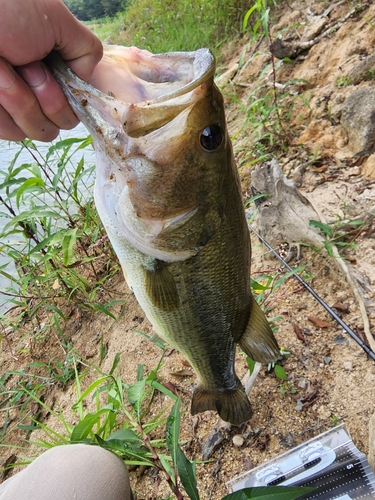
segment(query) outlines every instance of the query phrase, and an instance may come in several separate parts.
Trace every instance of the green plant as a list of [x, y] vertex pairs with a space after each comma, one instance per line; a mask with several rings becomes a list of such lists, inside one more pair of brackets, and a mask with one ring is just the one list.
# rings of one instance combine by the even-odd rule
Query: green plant
[[338, 77], [336, 82], [336, 86], [339, 88], [345, 87], [353, 84], [353, 80], [351, 77], [343, 76], [342, 77]]
[[343, 223], [342, 221], [329, 225], [320, 221], [310, 220], [308, 225], [319, 229], [324, 235], [326, 239], [323, 244], [329, 256], [334, 256], [333, 246], [338, 246], [341, 250], [350, 247], [355, 249], [356, 247], [354, 241], [361, 233], [365, 227], [365, 222], [362, 220], [354, 220]]
[[267, 6], [269, 1], [265, 0], [256, 0], [252, 7], [249, 9], [244, 17], [242, 30], [245, 32], [249, 24], [251, 17], [255, 18], [251, 26], [253, 35], [257, 37], [259, 27], [262, 26], [264, 33], [268, 38], [268, 22], [270, 9]]
[[[27, 320], [33, 325], [33, 330], [39, 336], [46, 335], [50, 328], [55, 328], [64, 341], [63, 326], [67, 318], [66, 305], [70, 301], [83, 308], [95, 311], [99, 310], [114, 318], [109, 309], [120, 301], [114, 300], [104, 303], [97, 299], [98, 291], [105, 289], [105, 281], [118, 270], [117, 261], [105, 235], [92, 200], [92, 189], [94, 165], [86, 165], [81, 152], [93, 146], [89, 138], [70, 138], [52, 143], [43, 156], [33, 141], [25, 141], [8, 166], [0, 172], [0, 210], [0, 216], [5, 223], [0, 231], [0, 254], [7, 263], [0, 265], [0, 275], [8, 280], [9, 284], [4, 293], [8, 298], [8, 303], [18, 307], [16, 316], [1, 315], [2, 321], [16, 330]], [[31, 162], [19, 162], [20, 155], [26, 151], [30, 154]]]
[[256, 498], [264, 500], [294, 500], [299, 498], [303, 495], [313, 491], [316, 488], [295, 486], [268, 486], [266, 487], [260, 487], [246, 488], [235, 492], [225, 496], [221, 500], [246, 500]]
[[218, 2], [210, 0], [198, 0], [193, 3], [187, 0], [176, 2], [172, 0], [155, 0], [151, 3], [147, 0], [132, 0], [122, 13], [117, 14], [115, 18], [105, 20], [94, 25], [93, 30], [100, 38], [108, 42], [125, 45], [134, 45], [156, 53], [183, 50], [195, 50], [202, 47], [208, 47], [215, 51], [221, 45], [239, 31], [242, 18], [247, 8], [238, 0], [230, 0], [226, 2]]
[[292, 382], [290, 382], [284, 381], [279, 388], [279, 392], [282, 394], [289, 393], [291, 394], [295, 394], [297, 391]]

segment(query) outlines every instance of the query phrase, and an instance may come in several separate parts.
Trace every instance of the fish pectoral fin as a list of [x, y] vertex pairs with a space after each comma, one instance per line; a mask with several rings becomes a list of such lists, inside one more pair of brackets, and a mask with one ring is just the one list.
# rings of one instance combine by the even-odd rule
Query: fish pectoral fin
[[243, 351], [255, 361], [263, 363], [268, 363], [276, 361], [280, 353], [280, 349], [265, 315], [252, 295], [251, 311], [247, 326], [241, 338], [237, 342]]
[[237, 378], [237, 388], [230, 390], [221, 390], [219, 389], [210, 391], [199, 385], [195, 390], [192, 398], [191, 409], [191, 414], [193, 415], [208, 410], [216, 410], [221, 418], [225, 421], [234, 425], [238, 425], [249, 420], [252, 416], [252, 408], [244, 389], [239, 380]]
[[153, 268], [144, 268], [145, 273], [146, 291], [154, 306], [166, 312], [170, 312], [179, 308], [180, 301], [176, 284], [173, 276], [170, 272], [166, 263], [155, 259]]

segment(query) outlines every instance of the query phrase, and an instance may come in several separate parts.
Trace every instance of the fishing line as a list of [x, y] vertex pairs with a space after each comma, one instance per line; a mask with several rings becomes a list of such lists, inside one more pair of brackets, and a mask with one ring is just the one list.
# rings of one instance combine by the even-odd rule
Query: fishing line
[[287, 269], [293, 273], [293, 275], [308, 291], [326, 310], [342, 327], [351, 337], [354, 341], [355, 340], [371, 359], [375, 361], [375, 354], [355, 333], [336, 313], [303, 279], [299, 276], [269, 244], [268, 242], [263, 239], [260, 235], [253, 227], [249, 225], [249, 228], [259, 239], [279, 260]]

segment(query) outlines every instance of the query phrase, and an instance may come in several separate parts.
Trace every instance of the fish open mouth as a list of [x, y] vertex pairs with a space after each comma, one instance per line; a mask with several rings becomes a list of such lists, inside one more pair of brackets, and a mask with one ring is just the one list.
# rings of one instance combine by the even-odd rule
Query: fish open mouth
[[215, 68], [215, 58], [207, 48], [191, 52], [175, 52], [163, 54], [154, 54], [134, 47], [104, 46], [104, 57], [96, 68], [90, 82], [83, 81], [55, 54], [51, 54], [46, 61], [63, 90], [78, 117], [87, 127], [94, 137], [99, 131], [108, 137], [108, 132], [111, 137], [118, 136], [120, 125], [123, 132], [132, 137], [139, 137], [157, 129], [175, 117], [183, 110], [200, 100], [206, 94], [208, 86], [212, 85]]
[[214, 57], [208, 49], [202, 49], [192, 52], [176, 52], [164, 54], [155, 54], [133, 47], [105, 46], [103, 59], [97, 67], [89, 83], [102, 92], [129, 104], [134, 104], [146, 101], [162, 101], [174, 98], [189, 92], [213, 75], [215, 66]]

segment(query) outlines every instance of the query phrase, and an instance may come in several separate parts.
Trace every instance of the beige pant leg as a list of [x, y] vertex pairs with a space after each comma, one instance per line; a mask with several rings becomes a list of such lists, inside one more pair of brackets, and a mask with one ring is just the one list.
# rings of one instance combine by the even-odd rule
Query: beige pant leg
[[122, 460], [114, 454], [97, 446], [93, 446], [82, 444], [56, 446], [45, 452], [27, 467], [0, 485], [0, 500], [132, 500], [132, 496], [127, 468]]

